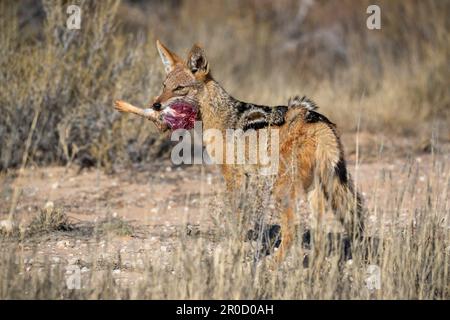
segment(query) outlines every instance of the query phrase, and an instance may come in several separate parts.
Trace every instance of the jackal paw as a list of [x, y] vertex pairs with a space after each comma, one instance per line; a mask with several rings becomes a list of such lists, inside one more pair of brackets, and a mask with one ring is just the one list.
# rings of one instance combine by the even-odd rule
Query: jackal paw
[[247, 233], [247, 239], [251, 241], [257, 241], [257, 250], [261, 253], [265, 255], [270, 255], [274, 249], [279, 247], [281, 244], [281, 229], [280, 225], [275, 224], [273, 225], [268, 225], [262, 230], [256, 226], [256, 230], [250, 229]]

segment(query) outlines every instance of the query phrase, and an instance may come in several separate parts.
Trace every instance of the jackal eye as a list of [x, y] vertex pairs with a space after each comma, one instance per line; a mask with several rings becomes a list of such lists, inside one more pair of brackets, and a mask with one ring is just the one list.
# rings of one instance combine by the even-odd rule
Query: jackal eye
[[178, 86], [173, 90], [174, 92], [182, 94], [186, 92], [187, 87], [183, 86], [179, 85], [181, 86]]

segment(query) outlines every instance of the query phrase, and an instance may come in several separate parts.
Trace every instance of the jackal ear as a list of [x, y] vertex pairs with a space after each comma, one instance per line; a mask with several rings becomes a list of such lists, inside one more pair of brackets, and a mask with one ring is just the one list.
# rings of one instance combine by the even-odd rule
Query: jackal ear
[[196, 44], [195, 44], [190, 51], [188, 55], [187, 64], [187, 66], [195, 76], [206, 76], [209, 72], [209, 64], [204, 51], [201, 47]]
[[172, 52], [167, 48], [158, 40], [156, 42], [157, 49], [165, 68], [165, 72], [167, 73], [171, 72], [177, 63], [182, 63], [182, 59], [178, 57], [175, 53]]

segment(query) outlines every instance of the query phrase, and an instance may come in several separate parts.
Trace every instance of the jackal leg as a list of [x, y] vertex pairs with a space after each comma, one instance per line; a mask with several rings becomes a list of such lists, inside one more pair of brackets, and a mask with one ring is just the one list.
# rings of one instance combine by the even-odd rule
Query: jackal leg
[[276, 254], [276, 260], [279, 264], [283, 260], [288, 250], [291, 246], [294, 239], [295, 230], [294, 225], [294, 212], [293, 208], [289, 206], [289, 207], [285, 208], [281, 214], [281, 244]]
[[312, 237], [314, 240], [314, 250], [317, 250], [320, 246], [325, 240], [324, 235], [324, 221], [323, 221], [325, 213], [328, 207], [328, 202], [322, 187], [321, 184], [316, 182], [311, 190], [307, 194], [307, 198], [311, 214], [311, 219]]
[[241, 187], [242, 187], [243, 180], [242, 173], [232, 165], [224, 164], [221, 167], [223, 177], [224, 177], [226, 187], [226, 191], [230, 194], [236, 192], [240, 192]]
[[223, 177], [224, 177], [226, 189], [225, 188], [227, 206], [236, 210], [237, 221], [241, 221], [240, 203], [242, 199], [240, 199], [241, 194], [241, 190], [242, 178], [237, 169], [230, 165], [224, 164], [221, 167]]
[[275, 258], [277, 263], [280, 263], [284, 258], [287, 252], [291, 246], [294, 239], [295, 234], [294, 217], [294, 207], [295, 191], [293, 187], [287, 187], [282, 184], [278, 184], [274, 190], [275, 192], [275, 200], [276, 204], [279, 209], [281, 221], [281, 244], [276, 254]]

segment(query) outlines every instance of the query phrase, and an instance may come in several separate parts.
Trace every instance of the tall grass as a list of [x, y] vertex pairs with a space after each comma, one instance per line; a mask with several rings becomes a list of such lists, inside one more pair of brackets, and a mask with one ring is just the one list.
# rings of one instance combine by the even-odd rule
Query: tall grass
[[20, 40], [16, 5], [3, 3], [2, 32], [1, 82], [2, 118], [0, 126], [2, 142], [0, 167], [4, 169], [18, 165], [25, 150], [22, 142], [27, 138], [33, 118], [37, 114], [37, 123], [29, 153], [31, 163], [67, 163], [76, 158], [85, 163], [98, 162], [103, 165], [110, 165], [113, 158], [119, 160], [127, 155], [126, 149], [151, 137], [151, 130], [143, 130], [144, 122], [134, 119], [129, 121], [110, 111], [113, 98], [123, 97], [142, 104], [149, 102], [151, 98], [150, 92], [155, 80], [153, 65], [155, 58], [153, 48], [138, 35], [130, 36], [114, 36], [115, 27], [113, 22], [119, 1], [107, 1], [95, 4], [87, 3], [83, 6], [83, 30], [70, 30], [66, 28], [65, 7], [59, 2], [43, 1], [43, 9], [46, 17], [41, 32], [42, 39]]
[[[450, 273], [449, 192], [450, 179], [447, 162], [437, 161], [427, 169], [419, 169], [413, 161], [404, 167], [405, 182], [400, 187], [396, 174], [389, 176], [383, 169], [379, 170], [371, 183], [373, 193], [369, 196], [368, 230], [363, 243], [353, 248], [351, 260], [344, 260], [341, 248], [330, 252], [328, 242], [305, 243], [301, 237], [306, 227], [302, 222], [297, 239], [287, 257], [280, 265], [275, 264], [271, 255], [256, 262], [253, 258], [255, 254], [254, 243], [243, 242], [242, 231], [231, 209], [218, 201], [214, 201], [214, 213], [205, 213], [202, 224], [209, 220], [215, 222], [206, 230], [196, 234], [179, 232], [165, 242], [164, 249], [156, 244], [150, 246], [138, 245], [139, 249], [131, 255], [131, 266], [125, 266], [121, 257], [126, 252], [120, 249], [120, 254], [105, 261], [104, 256], [110, 238], [98, 238], [100, 242], [90, 241], [90, 250], [79, 258], [85, 262], [54, 262], [49, 255], [42, 255], [38, 239], [26, 238], [19, 242], [10, 238], [2, 238], [0, 249], [0, 299], [42, 298], [113, 299], [119, 298], [184, 299], [448, 299], [450, 295]], [[68, 289], [69, 275], [66, 270], [70, 266], [87, 266], [88, 271], [81, 273], [81, 289]], [[129, 282], [119, 281], [115, 270], [122, 270], [122, 275], [129, 274]], [[379, 282], [371, 286], [371, 277], [377, 276], [374, 271], [379, 270]], [[255, 200], [247, 195], [243, 200], [248, 204]], [[424, 174], [428, 175], [424, 182], [418, 178]], [[67, 235], [77, 230], [76, 225]]]

